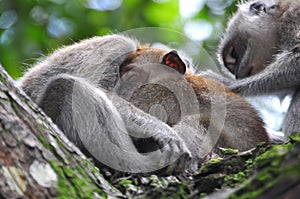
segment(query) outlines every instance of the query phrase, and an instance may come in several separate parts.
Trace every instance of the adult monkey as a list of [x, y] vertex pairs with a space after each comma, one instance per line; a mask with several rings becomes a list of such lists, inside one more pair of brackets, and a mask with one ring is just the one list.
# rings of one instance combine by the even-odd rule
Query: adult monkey
[[[225, 76], [220, 76], [210, 72], [204, 72], [204, 76], [213, 77], [220, 80], [228, 86], [231, 90], [244, 96], [266, 95], [271, 94], [283, 98], [287, 95], [292, 95], [292, 100], [284, 120], [283, 127], [283, 131], [286, 139], [292, 133], [300, 130], [300, 94], [299, 90], [300, 82], [300, 1], [296, 0], [269, 0], [251, 1], [241, 3], [237, 12], [230, 20], [227, 28], [219, 47], [219, 60]], [[236, 79], [234, 82], [233, 78], [233, 74]]]
[[[218, 140], [217, 146], [231, 147], [246, 150], [251, 148], [261, 141], [269, 141], [261, 120], [252, 107], [237, 95], [223, 88], [221, 84], [211, 79], [205, 79], [192, 73], [186, 66], [183, 58], [174, 51], [169, 51], [140, 46], [138, 42], [127, 37], [118, 35], [110, 35], [102, 37], [95, 37], [58, 50], [28, 71], [23, 77], [22, 88], [53, 120], [71, 140], [88, 155], [115, 169], [137, 173], [150, 172], [167, 166], [167, 173], [177, 172], [189, 167], [203, 158], [202, 150], [212, 149]], [[218, 115], [211, 115], [210, 108], [214, 103], [221, 104], [223, 100], [229, 113], [222, 124]], [[167, 89], [162, 88], [168, 82], [174, 82], [175, 88], [186, 101], [179, 103], [179, 109], [177, 99], [171, 96]], [[182, 114], [180, 104], [189, 105], [193, 96], [195, 96], [197, 108]], [[166, 119], [160, 117], [157, 113], [160, 109], [153, 108], [153, 103], [166, 109]], [[210, 122], [214, 125], [209, 132]], [[204, 140], [205, 136], [210, 138]]]

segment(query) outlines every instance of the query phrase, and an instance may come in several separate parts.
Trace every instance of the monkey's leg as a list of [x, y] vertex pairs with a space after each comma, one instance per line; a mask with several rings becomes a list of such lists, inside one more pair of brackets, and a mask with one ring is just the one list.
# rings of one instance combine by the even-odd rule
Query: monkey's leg
[[140, 154], [137, 151], [118, 112], [102, 90], [96, 88], [81, 79], [66, 75], [59, 75], [50, 80], [43, 93], [38, 100], [38, 104], [52, 119], [66, 135], [74, 143], [87, 155], [92, 157], [100, 166], [105, 165], [116, 170], [128, 172], [141, 172], [146, 169]]
[[243, 79], [237, 81], [228, 87], [234, 92], [239, 93], [245, 96], [249, 96], [276, 93], [281, 91], [292, 90], [300, 85], [300, 52], [294, 54], [294, 50], [290, 52], [286, 51], [276, 56], [276, 61], [275, 61], [269, 65], [261, 72], [253, 76]]
[[[82, 150], [99, 162], [117, 170], [135, 173], [146, 173], [151, 172], [159, 168], [161, 161], [166, 161], [166, 157], [173, 157], [180, 153], [186, 155], [188, 153], [183, 142], [177, 140], [174, 131], [165, 125], [157, 133], [165, 132], [165, 137], [157, 138], [157, 142], [161, 142], [164, 144], [168, 141], [173, 141], [165, 148], [165, 152], [159, 155], [155, 154], [149, 156], [141, 154], [137, 151], [127, 130], [132, 130], [132, 126], [128, 128], [121, 117], [118, 111], [107, 96], [105, 92], [89, 84], [85, 80], [67, 75], [59, 75], [50, 80], [38, 102], [39, 106], [46, 112], [68, 137], [72, 141]], [[156, 121], [152, 122], [152, 118], [147, 114], [134, 107], [130, 104], [125, 102], [119, 98], [116, 103], [123, 105], [121, 109], [124, 118], [129, 118], [129, 121], [136, 121], [145, 122], [141, 126], [135, 129], [138, 133], [150, 131], [152, 126], [154, 132], [161, 124]], [[183, 169], [183, 164], [176, 164], [177, 168]], [[157, 156], [158, 162], [153, 161]]]
[[292, 100], [286, 115], [283, 124], [283, 131], [285, 134], [285, 139], [288, 140], [288, 136], [295, 132], [296, 132], [300, 131], [300, 114], [299, 110], [300, 106], [300, 90], [298, 90], [293, 96]]

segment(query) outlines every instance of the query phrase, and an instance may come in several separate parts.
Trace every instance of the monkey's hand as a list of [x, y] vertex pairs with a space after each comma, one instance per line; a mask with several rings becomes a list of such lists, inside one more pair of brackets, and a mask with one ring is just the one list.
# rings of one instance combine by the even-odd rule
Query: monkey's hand
[[211, 70], [205, 70], [207, 71], [202, 71], [198, 74], [200, 75], [207, 78], [211, 78], [216, 80], [222, 83], [226, 86], [228, 86], [234, 83], [236, 80], [230, 77], [227, 77], [226, 75], [219, 73], [217, 73]]
[[159, 123], [155, 124], [155, 120], [152, 124], [161, 126], [160, 129], [153, 128], [155, 129], [153, 130], [157, 130], [155, 134], [155, 135], [152, 136], [153, 144], [158, 146], [157, 150], [159, 150], [160, 157], [159, 166], [160, 168], [164, 168], [163, 172], [167, 174], [177, 174], [182, 172], [190, 167], [191, 162], [192, 158], [191, 153], [182, 139], [178, 136], [176, 132], [167, 126], [163, 127]]
[[247, 92], [246, 93], [247, 89], [252, 85], [250, 84], [246, 81], [242, 80], [241, 80], [239, 81], [238, 81], [234, 83], [227, 87], [230, 89], [230, 90], [236, 93], [238, 93], [242, 95], [246, 94]]
[[114, 105], [115, 105], [124, 121], [125, 125], [136, 143], [138, 150], [145, 153], [145, 155], [149, 155], [152, 156], [153, 162], [157, 169], [166, 168], [166, 173], [169, 174], [181, 172], [186, 168], [190, 162], [191, 158], [191, 154], [184, 142], [178, 134], [170, 127], [166, 124], [139, 109], [128, 102], [116, 96], [116, 100], [113, 100]]
[[[238, 80], [232, 84], [228, 86], [229, 89], [235, 93], [237, 93], [243, 96], [253, 96], [261, 94], [271, 93], [272, 92], [270, 88], [270, 91], [266, 90], [266, 87], [271, 87], [270, 83], [269, 81], [268, 83], [260, 80], [264, 80], [259, 78], [258, 79], [260, 81], [255, 81], [256, 79], [251, 77], [249, 77], [244, 79]], [[272, 87], [274, 87], [276, 88], [275, 84], [277, 84], [279, 82], [273, 81], [274, 85], [272, 85]], [[255, 77], [259, 77], [262, 75], [260, 74], [256, 75], [255, 76]], [[275, 88], [274, 93], [276, 90]], [[280, 87], [279, 85], [278, 88]]]

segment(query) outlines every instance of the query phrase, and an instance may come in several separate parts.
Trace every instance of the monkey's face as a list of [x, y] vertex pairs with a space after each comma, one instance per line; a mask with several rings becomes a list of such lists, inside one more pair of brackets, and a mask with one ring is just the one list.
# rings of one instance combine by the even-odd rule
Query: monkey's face
[[[155, 76], [163, 73], [167, 77], [169, 73], [171, 79], [173, 72], [179, 72], [182, 76], [186, 70], [186, 65], [179, 55], [174, 50], [169, 52], [165, 50], [153, 48], [141, 48], [143, 49], [138, 49], [135, 53], [131, 54], [120, 67], [119, 70], [120, 78], [122, 82], [127, 84], [134, 85], [144, 83], [155, 80]], [[151, 80], [148, 79], [151, 78]]]
[[183, 93], [184, 93], [183, 89], [188, 90], [188, 85], [183, 76], [186, 70], [186, 65], [182, 58], [178, 55], [176, 51], [166, 51], [161, 49], [149, 48], [141, 49], [129, 56], [127, 61], [119, 67], [120, 80], [117, 86], [117, 94], [137, 107], [146, 112], [156, 117], [171, 126], [176, 124], [180, 121], [182, 104], [183, 103], [179, 100], [184, 98]]
[[258, 73], [264, 69], [268, 63], [272, 61], [273, 55], [277, 52], [278, 38], [277, 22], [276, 21], [278, 12], [276, 1], [264, 0], [266, 1], [251, 1], [245, 4], [240, 5], [238, 12], [233, 16], [229, 23], [223, 38], [219, 46], [219, 61], [238, 79], [244, 78]]

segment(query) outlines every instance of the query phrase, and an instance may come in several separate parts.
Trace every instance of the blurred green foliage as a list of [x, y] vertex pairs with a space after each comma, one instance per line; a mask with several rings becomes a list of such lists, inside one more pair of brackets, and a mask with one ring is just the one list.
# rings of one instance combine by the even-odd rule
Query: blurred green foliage
[[[60, 46], [67, 45], [85, 38], [97, 35], [101, 35], [120, 32], [130, 29], [141, 27], [161, 27], [175, 30], [189, 35], [191, 26], [197, 36], [197, 29], [200, 35], [203, 22], [208, 23], [211, 30], [206, 38], [196, 38], [198, 42], [206, 48], [210, 54], [214, 54], [220, 36], [224, 29], [227, 19], [236, 8], [234, 0], [124, 0], [17, 0], [0, 0], [0, 62], [14, 79], [20, 77], [25, 69], [34, 63], [43, 55], [48, 54]], [[198, 7], [192, 5], [193, 12], [189, 13], [187, 8], [194, 1], [198, 2]], [[189, 30], [186, 25], [191, 24]]]

